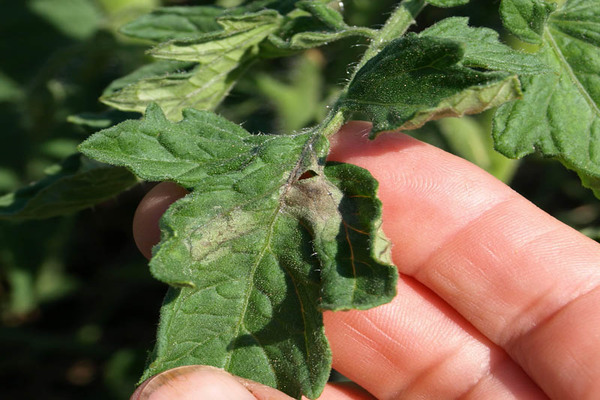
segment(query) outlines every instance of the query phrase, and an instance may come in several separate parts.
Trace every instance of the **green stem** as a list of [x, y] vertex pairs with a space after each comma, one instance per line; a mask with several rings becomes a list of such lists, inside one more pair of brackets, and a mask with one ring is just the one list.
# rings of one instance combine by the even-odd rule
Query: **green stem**
[[395, 10], [382, 28], [378, 31], [354, 72], [348, 84], [341, 93], [330, 113], [317, 130], [321, 134], [326, 137], [329, 137], [336, 133], [346, 120], [343, 112], [339, 106], [340, 101], [344, 96], [350, 83], [357, 71], [361, 68], [371, 59], [375, 56], [387, 45], [395, 39], [403, 35], [414, 22], [416, 17], [426, 5], [426, 0], [403, 0]]
[[426, 0], [403, 0], [393, 13], [379, 33], [373, 40], [355, 71], [357, 71], [372, 58], [376, 55], [388, 44], [395, 39], [403, 35], [411, 25], [415, 23], [416, 16], [421, 12], [425, 5]]

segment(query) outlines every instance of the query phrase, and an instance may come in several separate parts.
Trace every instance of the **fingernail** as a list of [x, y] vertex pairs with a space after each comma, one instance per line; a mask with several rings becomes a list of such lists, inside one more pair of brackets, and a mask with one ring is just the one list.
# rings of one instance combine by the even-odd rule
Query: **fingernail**
[[166, 371], [146, 381], [135, 391], [130, 400], [165, 400], [169, 399], [188, 400], [220, 399], [225, 400], [257, 400], [239, 381], [223, 370], [207, 366], [185, 366]]

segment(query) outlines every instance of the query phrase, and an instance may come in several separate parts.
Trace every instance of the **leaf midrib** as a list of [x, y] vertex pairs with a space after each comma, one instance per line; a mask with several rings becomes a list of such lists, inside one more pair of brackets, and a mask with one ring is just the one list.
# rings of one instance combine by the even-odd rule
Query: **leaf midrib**
[[550, 45], [561, 66], [567, 73], [571, 81], [578, 91], [588, 104], [591, 109], [595, 114], [597, 118], [600, 118], [600, 110], [586, 89], [577, 77], [575, 73], [556, 42], [552, 34], [548, 25], [544, 29], [544, 36]]
[[[299, 171], [305, 159], [307, 150], [311, 149], [314, 142], [319, 136], [319, 134], [315, 134], [306, 141], [295, 165], [290, 172], [288, 178], [283, 186], [285, 188], [280, 196], [278, 204], [273, 213], [273, 217], [269, 224], [269, 232], [265, 240], [265, 243], [251, 270], [250, 277], [252, 278], [248, 280], [247, 289], [245, 295], [241, 316], [234, 332], [234, 337], [238, 336], [245, 319], [246, 312], [248, 307], [251, 294], [252, 286], [254, 286], [254, 277], [257, 269], [263, 259], [266, 252], [270, 246], [274, 231], [274, 227], [280, 215], [284, 204], [283, 200], [293, 184], [299, 175]], [[305, 341], [305, 346], [307, 354], [310, 352], [310, 346], [308, 346], [308, 339], [306, 330], [307, 322], [306, 324], [305, 312], [301, 312], [305, 329], [304, 328], [303, 334]], [[292, 274], [289, 271], [287, 274], [294, 284], [295, 289], [301, 309], [304, 310], [304, 305], [301, 297], [298, 292], [296, 283]], [[233, 354], [233, 350], [228, 353], [223, 369], [228, 370]], [[275, 377], [276, 375], [273, 365], [269, 361], [269, 365]]]

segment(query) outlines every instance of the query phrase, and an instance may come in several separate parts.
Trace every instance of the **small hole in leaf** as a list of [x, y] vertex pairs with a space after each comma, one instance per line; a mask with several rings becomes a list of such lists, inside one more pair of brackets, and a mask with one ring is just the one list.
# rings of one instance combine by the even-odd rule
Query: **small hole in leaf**
[[300, 180], [308, 179], [313, 177], [318, 175], [317, 174], [317, 173], [311, 170], [308, 170], [302, 174], [299, 179]]

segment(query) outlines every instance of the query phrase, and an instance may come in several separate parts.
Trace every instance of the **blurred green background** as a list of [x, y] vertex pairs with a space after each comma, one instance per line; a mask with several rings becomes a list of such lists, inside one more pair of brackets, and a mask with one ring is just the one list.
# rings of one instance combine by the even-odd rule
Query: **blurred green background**
[[[143, 368], [147, 352], [152, 348], [164, 286], [150, 277], [145, 261], [133, 245], [131, 222], [136, 205], [152, 183], [138, 185], [114, 199], [72, 216], [25, 222], [0, 221], [0, 399], [121, 399], [129, 397]], [[0, 196], [42, 178], [47, 170], [72, 153], [94, 129], [71, 124], [66, 118], [80, 113], [104, 113], [108, 109], [96, 100], [110, 82], [151, 61], [145, 53], [149, 43], [130, 40], [118, 33], [118, 27], [158, 6], [216, 4], [223, 6], [237, 5], [239, 0], [205, 1], [114, 0], [0, 0], [0, 162]], [[300, 129], [319, 121], [366, 45], [345, 41], [289, 58], [260, 62], [244, 77], [218, 112], [256, 132], [279, 132]], [[539, 206], [579, 230], [597, 239], [600, 231], [600, 206], [592, 193], [581, 187], [578, 177], [556, 162], [533, 157], [520, 162], [506, 160], [492, 150], [489, 112], [479, 116], [430, 123], [413, 135], [475, 162], [508, 183]], [[474, 0], [469, 6], [448, 10], [429, 8], [419, 17], [417, 31], [450, 14], [471, 16], [471, 24], [501, 30], [496, 1]], [[343, 10], [350, 24], [379, 27], [396, 2], [392, 0], [345, 0]], [[519, 46], [513, 38], [505, 38], [510, 43]]]

